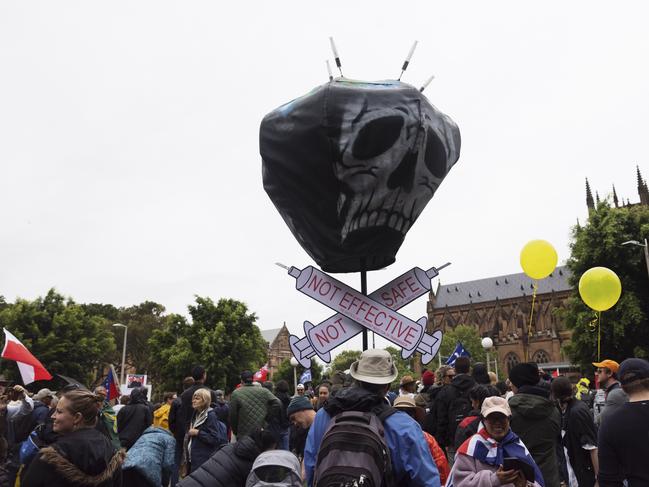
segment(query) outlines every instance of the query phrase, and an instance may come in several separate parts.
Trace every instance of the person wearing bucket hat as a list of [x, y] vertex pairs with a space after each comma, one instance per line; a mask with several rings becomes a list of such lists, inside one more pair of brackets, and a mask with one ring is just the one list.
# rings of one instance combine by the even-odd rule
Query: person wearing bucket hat
[[[446, 483], [450, 470], [447, 458], [445, 454], [433, 436], [423, 430], [424, 438], [425, 438], [429, 449], [440, 475], [440, 481], [443, 486]], [[419, 423], [422, 424], [424, 410], [416, 405], [415, 400], [408, 396], [400, 396], [395, 401], [393, 407], [408, 414]]]
[[411, 375], [405, 375], [401, 378], [400, 383], [399, 396], [408, 396], [414, 398], [416, 389], [416, 381]]
[[561, 416], [554, 402], [550, 400], [550, 391], [545, 382], [540, 380], [538, 365], [532, 362], [518, 364], [510, 370], [509, 377], [514, 395], [508, 400], [512, 413], [511, 428], [525, 444], [542, 472], [546, 487], [559, 487], [560, 481], [558, 458], [556, 453], [561, 431]]
[[392, 474], [396, 483], [426, 487], [440, 487], [439, 472], [431, 456], [420, 426], [411, 417], [390, 408], [385, 398], [390, 385], [398, 375], [398, 371], [389, 352], [383, 350], [371, 349], [363, 352], [359, 360], [353, 363], [350, 368], [350, 374], [355, 381], [354, 386], [340, 391], [329, 400], [327, 404], [316, 413], [315, 420], [308, 434], [304, 461], [308, 486], [313, 485], [316, 461], [322, 440], [334, 417], [352, 411], [375, 414], [382, 420], [383, 436], [388, 448], [392, 465]]
[[623, 485], [623, 480], [627, 481], [629, 487], [649, 485], [649, 468], [647, 468], [647, 459], [649, 459], [649, 442], [646, 435], [649, 430], [649, 362], [639, 358], [628, 358], [621, 363], [618, 372], [618, 377], [625, 392], [628, 396], [628, 402], [622, 405], [603, 422], [599, 431], [598, 441], [599, 473], [598, 481], [601, 487]]

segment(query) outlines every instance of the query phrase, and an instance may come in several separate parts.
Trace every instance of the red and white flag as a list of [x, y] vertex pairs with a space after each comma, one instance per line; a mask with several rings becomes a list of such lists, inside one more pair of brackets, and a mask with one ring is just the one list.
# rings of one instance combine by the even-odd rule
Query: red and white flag
[[37, 358], [33, 356], [25, 346], [10, 332], [3, 328], [6, 340], [2, 352], [1, 357], [10, 360], [16, 361], [24, 383], [25, 385], [39, 380], [51, 380], [52, 376], [45, 368]]
[[265, 364], [264, 366], [253, 375], [253, 381], [258, 382], [263, 382], [267, 380], [268, 372], [269, 372], [268, 365], [269, 364]]
[[552, 377], [555, 378], [559, 377], [560, 375], [559, 369], [557, 368], [556, 370], [552, 372]]

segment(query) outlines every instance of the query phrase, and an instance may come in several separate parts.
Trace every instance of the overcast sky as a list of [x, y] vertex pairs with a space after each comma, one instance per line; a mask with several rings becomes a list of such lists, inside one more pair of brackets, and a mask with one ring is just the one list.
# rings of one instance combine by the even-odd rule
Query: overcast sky
[[[437, 77], [425, 92], [433, 104], [457, 121], [462, 135], [461, 157], [407, 236], [394, 265], [368, 275], [370, 291], [416, 265], [424, 268], [452, 261], [441, 277], [444, 284], [520, 271], [518, 253], [527, 240], [544, 237], [556, 246], [561, 262], [568, 257], [570, 227], [586, 217], [584, 178], [604, 197], [615, 183], [619, 196], [637, 201], [635, 164], [649, 177], [648, 117], [649, 113], [649, 39], [647, 2], [418, 2], [356, 1], [302, 2], [130, 1], [0, 2], [0, 295], [33, 299], [53, 287], [80, 302], [101, 302], [124, 306], [154, 299], [172, 312], [185, 313], [195, 294], [244, 300], [259, 317], [260, 328], [276, 328], [285, 321], [292, 332], [300, 334], [303, 320], [318, 322], [331, 313], [295, 290], [294, 280], [272, 263], [278, 261], [300, 267], [314, 263], [300, 247], [263, 190], [258, 145], [259, 122], [266, 113], [328, 80], [324, 60], [330, 56], [327, 36], [335, 36], [347, 77], [370, 80], [395, 78], [414, 39], [420, 42], [404, 80], [418, 86], [432, 73]], [[415, 321], [426, 313], [426, 299], [422, 297], [402, 311]], [[358, 274], [336, 276], [359, 288]]]

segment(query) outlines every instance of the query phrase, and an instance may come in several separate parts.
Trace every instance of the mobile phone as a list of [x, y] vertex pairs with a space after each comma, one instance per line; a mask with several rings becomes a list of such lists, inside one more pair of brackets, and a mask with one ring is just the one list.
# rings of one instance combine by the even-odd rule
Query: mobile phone
[[520, 470], [523, 474], [527, 481], [531, 482], [535, 482], [535, 472], [533, 466], [517, 458], [513, 457], [504, 458], [503, 466], [504, 470]]

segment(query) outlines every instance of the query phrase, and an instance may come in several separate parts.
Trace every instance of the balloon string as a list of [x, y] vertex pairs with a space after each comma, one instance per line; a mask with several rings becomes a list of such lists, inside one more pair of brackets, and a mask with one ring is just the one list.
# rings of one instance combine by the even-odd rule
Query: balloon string
[[598, 363], [601, 359], [601, 311], [597, 312], [598, 332], [598, 345], [597, 343], [598, 349]]
[[528, 336], [526, 352], [526, 361], [530, 360], [529, 359], [529, 350], [530, 342], [532, 335], [532, 322], [537, 291], [537, 285], [536, 280], [533, 285], [533, 290], [532, 303], [530, 317], [528, 327]]

